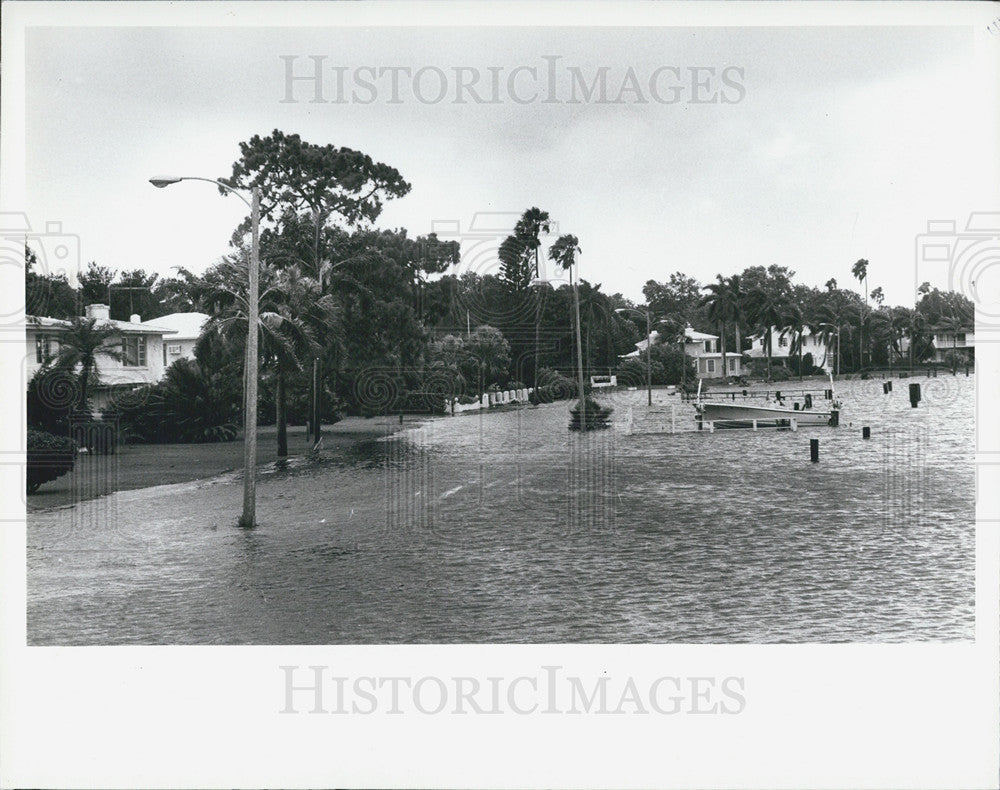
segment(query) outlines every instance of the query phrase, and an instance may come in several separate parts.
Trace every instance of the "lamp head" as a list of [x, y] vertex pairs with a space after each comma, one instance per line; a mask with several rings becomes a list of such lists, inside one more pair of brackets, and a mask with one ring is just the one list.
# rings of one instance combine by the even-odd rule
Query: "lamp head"
[[162, 188], [177, 183], [182, 180], [180, 177], [164, 176], [149, 178], [149, 182], [154, 186], [158, 188]]

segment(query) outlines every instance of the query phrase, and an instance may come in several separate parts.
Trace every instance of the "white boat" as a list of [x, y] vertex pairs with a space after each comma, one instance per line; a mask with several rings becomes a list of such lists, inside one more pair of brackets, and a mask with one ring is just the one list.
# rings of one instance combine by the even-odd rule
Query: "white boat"
[[[820, 426], [838, 426], [840, 403], [834, 396], [832, 387], [826, 391], [829, 399], [822, 402], [831, 404], [829, 408], [813, 408], [811, 393], [800, 399], [776, 395], [775, 401], [770, 401], [770, 393], [716, 393], [717, 397], [732, 396], [730, 400], [707, 400], [702, 398], [700, 381], [696, 411], [696, 419], [700, 427], [704, 424], [710, 424], [714, 428], [791, 427], [794, 419], [795, 427]], [[756, 395], [769, 398], [766, 403], [755, 403], [748, 399]]]

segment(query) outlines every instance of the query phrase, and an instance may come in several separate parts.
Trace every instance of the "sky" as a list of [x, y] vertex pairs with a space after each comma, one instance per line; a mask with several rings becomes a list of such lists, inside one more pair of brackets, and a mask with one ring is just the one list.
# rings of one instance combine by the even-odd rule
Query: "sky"
[[[530, 205], [549, 211], [559, 233], [575, 233], [582, 249], [581, 276], [641, 303], [643, 284], [680, 270], [704, 283], [752, 265], [784, 265], [796, 272], [796, 281], [820, 287], [833, 276], [842, 287], [859, 287], [849, 272], [857, 258], [870, 260], [868, 289], [881, 285], [890, 303], [911, 304], [916, 281], [946, 286], [947, 264], [915, 261], [916, 239], [932, 220], [954, 220], [961, 234], [969, 213], [1000, 208], [997, 119], [987, 63], [997, 46], [972, 27], [391, 27], [37, 27], [26, 36], [26, 211], [35, 231], [54, 221], [79, 239], [79, 259], [118, 269], [144, 268], [167, 276], [179, 265], [200, 273], [222, 255], [246, 207], [203, 183], [182, 183], [160, 191], [147, 183], [153, 174], [228, 176], [242, 141], [278, 128], [313, 143], [352, 147], [397, 168], [413, 187], [406, 197], [388, 202], [376, 225], [422, 235], [432, 230], [464, 242], [463, 268], [486, 273], [495, 267], [489, 241]], [[321, 63], [322, 102], [316, 102], [315, 80], [286, 81], [289, 62], [294, 76], [312, 75], [315, 61]], [[586, 97], [579, 80], [589, 85], [604, 70], [608, 91]], [[480, 104], [459, 88], [457, 70], [476, 83]], [[484, 236], [471, 233], [477, 225], [496, 228]], [[395, 101], [390, 78], [400, 79]], [[556, 74], [550, 97], [549, 66]]]

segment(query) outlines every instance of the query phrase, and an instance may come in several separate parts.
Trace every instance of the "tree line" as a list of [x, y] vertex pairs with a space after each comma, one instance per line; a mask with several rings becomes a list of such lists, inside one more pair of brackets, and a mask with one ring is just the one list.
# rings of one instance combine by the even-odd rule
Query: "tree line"
[[[312, 144], [278, 130], [243, 142], [230, 175], [220, 180], [236, 189], [261, 189], [260, 360], [262, 365], [260, 422], [278, 424], [279, 453], [287, 449], [285, 426], [308, 419], [315, 384], [324, 421], [346, 413], [368, 414], [439, 410], [446, 399], [479, 397], [487, 388], [556, 387], [576, 370], [574, 293], [567, 281], [545, 281], [544, 271], [572, 272], [581, 248], [575, 235], [550, 239], [550, 214], [535, 206], [526, 209], [485, 272], [463, 270], [460, 242], [374, 226], [386, 201], [407, 195], [411, 187], [396, 169], [349, 148]], [[904, 336], [913, 339], [907, 352], [917, 364], [930, 356], [933, 331], [972, 325], [972, 304], [961, 295], [924, 287], [915, 306], [886, 306], [879, 286], [869, 291], [869, 263], [861, 260], [849, 268], [862, 293], [829, 280], [824, 290], [794, 283], [794, 272], [783, 266], [754, 266], [705, 284], [679, 271], [644, 285], [644, 305], [582, 279], [578, 281], [582, 362], [586, 376], [631, 370], [640, 382], [642, 360], [620, 361], [646, 333], [646, 310], [665, 343], [653, 349], [658, 378], [673, 384], [694, 372], [676, 348], [686, 326], [721, 336], [723, 354], [746, 352], [751, 336], [771, 326], [790, 338], [792, 355], [800, 355], [806, 330], [828, 341], [839, 334], [839, 366], [844, 373], [901, 362]], [[65, 278], [41, 273], [30, 249], [26, 256], [26, 312], [73, 321], [63, 350], [47, 369], [77, 371], [88, 381], [74, 408], [88, 409], [86, 389], [96, 383], [96, 358], [116, 353], [111, 332], [103, 332], [81, 315], [87, 303], [109, 303], [112, 318], [124, 320], [137, 313], [146, 321], [174, 312], [202, 311], [210, 316], [192, 361], [176, 362], [153, 397], [116, 405], [118, 417], [133, 425], [139, 439], [150, 440], [171, 409], [186, 409], [182, 423], [194, 427], [183, 439], [232, 438], [241, 404], [241, 381], [247, 329], [248, 219], [235, 229], [230, 251], [199, 275], [182, 266], [166, 277], [140, 269], [115, 272], [92, 261], [73, 288]], [[150, 402], [159, 403], [158, 419], [148, 419]], [[202, 404], [196, 415], [183, 404]]]

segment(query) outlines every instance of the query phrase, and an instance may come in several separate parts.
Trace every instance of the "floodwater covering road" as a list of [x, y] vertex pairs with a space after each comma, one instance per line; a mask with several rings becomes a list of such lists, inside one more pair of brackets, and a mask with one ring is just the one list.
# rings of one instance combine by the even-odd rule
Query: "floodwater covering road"
[[[645, 392], [619, 392], [605, 397], [615, 408], [613, 429], [583, 434], [567, 431], [569, 403], [429, 420], [421, 426], [263, 475], [258, 490], [259, 527], [245, 532], [234, 527], [243, 494], [239, 475], [117, 494], [63, 508], [28, 514], [28, 644], [331, 644], [532, 642], [728, 643], [971, 640], [974, 634], [975, 523], [973, 457], [975, 377], [923, 378], [920, 408], [911, 409], [903, 379], [885, 396], [881, 380], [837, 383], [845, 404], [839, 429], [695, 432], [692, 408], [658, 391], [660, 416], [646, 415]], [[654, 424], [674, 403], [680, 432]], [[809, 438], [820, 438], [820, 463], [809, 463]], [[872, 428], [871, 440], [860, 438], [863, 424]]]

